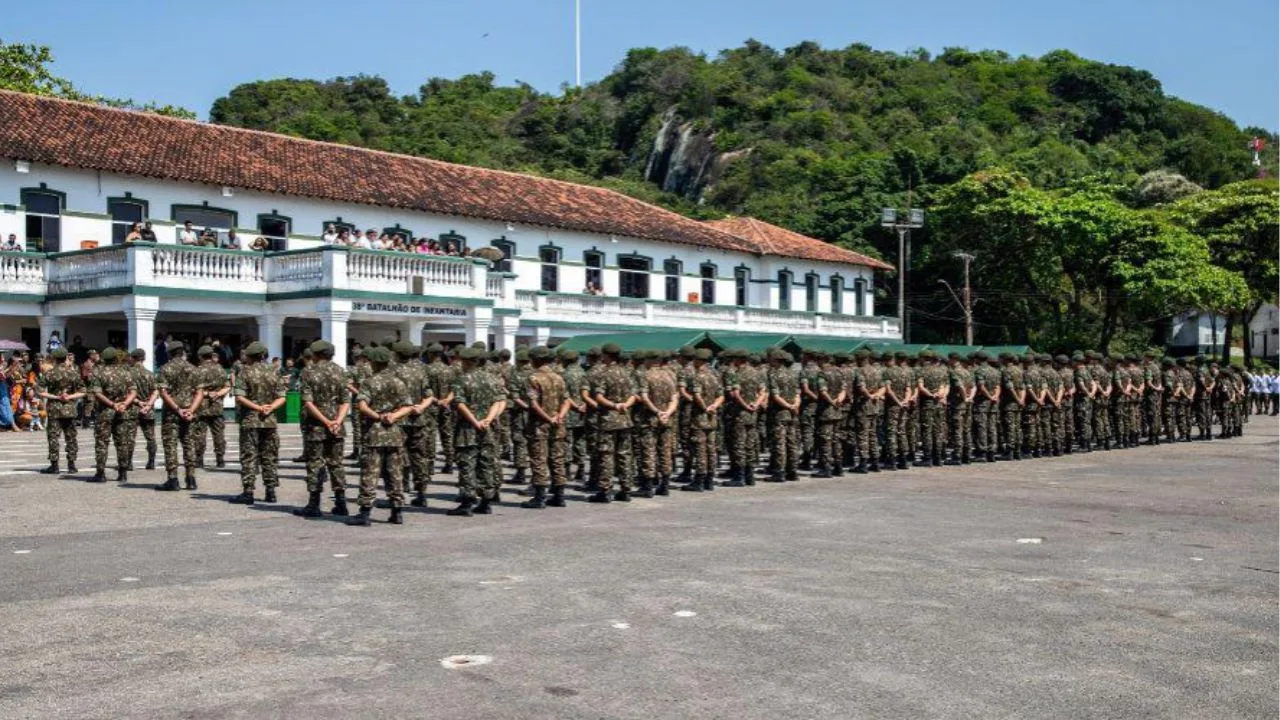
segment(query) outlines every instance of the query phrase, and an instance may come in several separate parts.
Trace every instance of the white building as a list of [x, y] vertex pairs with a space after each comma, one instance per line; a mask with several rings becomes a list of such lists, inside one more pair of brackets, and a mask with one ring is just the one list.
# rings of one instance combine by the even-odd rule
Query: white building
[[[1191, 311], [1175, 317], [1170, 327], [1169, 345], [1187, 354], [1201, 353], [1209, 355], [1220, 354], [1227, 322], [1225, 316], [1209, 312]], [[1280, 352], [1280, 310], [1275, 303], [1264, 303], [1255, 314], [1248, 329], [1247, 338], [1242, 337], [1241, 327], [1233, 328], [1233, 335], [1235, 340], [1246, 340], [1251, 343], [1251, 356], [1260, 359], [1275, 359]], [[1235, 354], [1243, 354], [1237, 347], [1232, 349]]]
[[[702, 223], [602, 188], [16, 93], [0, 92], [0, 239], [14, 234], [27, 252], [0, 254], [0, 337], [21, 337], [42, 347], [54, 329], [89, 346], [152, 347], [157, 333], [222, 336], [233, 347], [252, 338], [263, 339], [273, 356], [287, 354], [296, 341], [321, 337], [334, 342], [343, 361], [348, 340], [380, 340], [393, 335], [421, 341], [470, 342], [481, 339], [506, 348], [595, 332], [681, 328], [898, 340], [898, 319], [874, 316], [873, 273], [890, 265], [753, 219]], [[328, 224], [434, 238], [463, 247], [495, 246], [507, 257], [495, 266], [481, 259], [351, 249], [324, 245], [319, 237]], [[270, 252], [184, 246], [175, 242], [184, 221], [215, 230], [223, 243], [233, 229], [244, 249], [261, 236], [271, 244]], [[121, 244], [130, 223], [149, 219], [159, 243]], [[603, 297], [581, 293], [588, 282], [603, 287]]]

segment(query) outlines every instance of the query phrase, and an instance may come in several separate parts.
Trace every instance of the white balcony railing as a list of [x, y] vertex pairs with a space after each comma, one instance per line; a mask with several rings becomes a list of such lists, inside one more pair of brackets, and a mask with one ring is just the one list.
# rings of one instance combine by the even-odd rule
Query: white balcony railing
[[17, 253], [0, 253], [0, 292], [12, 294], [44, 294], [46, 285], [45, 280], [46, 257], [39, 253], [15, 252]]
[[151, 247], [136, 247], [137, 251], [150, 255], [152, 263], [152, 277], [159, 284], [168, 285], [175, 280], [184, 285], [194, 282], [197, 287], [214, 283], [216, 287], [223, 288], [248, 284], [257, 285], [265, 282], [264, 266], [266, 261], [262, 254], [205, 248], [156, 245]]
[[124, 246], [113, 246], [106, 248], [71, 252], [54, 255], [48, 267], [47, 277], [47, 293], [51, 295], [61, 295], [91, 292], [129, 286], [131, 282], [128, 249]]
[[[478, 264], [471, 259], [401, 253], [357, 250], [350, 252], [347, 262], [348, 286], [355, 289], [396, 292], [416, 292], [415, 284], [434, 289], [449, 289], [451, 295], [481, 293], [485, 289], [478, 284], [473, 269]], [[475, 293], [461, 293], [461, 289], [475, 290]]]

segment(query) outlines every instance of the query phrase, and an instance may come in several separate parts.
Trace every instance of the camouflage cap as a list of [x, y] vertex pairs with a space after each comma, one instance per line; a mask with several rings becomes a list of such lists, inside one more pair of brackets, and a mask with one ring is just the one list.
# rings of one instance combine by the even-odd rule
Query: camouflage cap
[[988, 353], [982, 350], [978, 350], [972, 354], [972, 358], [977, 361], [989, 361], [990, 357]]
[[1176, 359], [1176, 364], [1181, 367], [1185, 367], [1188, 363], [1187, 357], [1180, 357]]
[[145, 359], [146, 355], [146, 351], [142, 348], [134, 348], [129, 354], [131, 358], [138, 359]]
[[1084, 360], [1085, 356], [1083, 352], [1076, 350], [1070, 357], [1071, 361], [1076, 362], [1080, 362]]
[[117, 352], [115, 348], [108, 346], [101, 351], [100, 355], [102, 360], [107, 363], [110, 363], [115, 361], [117, 357]]
[[335, 349], [334, 345], [330, 342], [325, 340], [316, 340], [307, 348], [314, 354], [334, 353]]
[[197, 351], [197, 357], [205, 357], [210, 356], [214, 354], [213, 347], [206, 345], [204, 345], [199, 347]]
[[904, 351], [896, 351], [894, 354], [894, 358], [897, 360], [905, 360], [908, 358], [908, 354]]
[[390, 349], [398, 355], [409, 357], [416, 354], [416, 349], [412, 342], [405, 340], [399, 340], [392, 344]]
[[503, 348], [498, 350], [496, 354], [497, 358], [503, 361], [510, 360], [512, 356], [512, 353], [509, 349]]
[[571, 348], [564, 348], [557, 351], [558, 356], [561, 360], [570, 361], [574, 361], [578, 360], [579, 356], [578, 352]]
[[948, 352], [947, 358], [950, 360], [959, 360], [964, 358], [958, 351], [953, 351]]
[[1195, 362], [1200, 363], [1204, 363], [1207, 359], [1206, 355], [1202, 354], [1197, 354], [1195, 357]]
[[775, 358], [785, 364], [792, 364], [795, 360], [794, 356], [789, 352], [778, 348], [775, 353]]
[[50, 357], [55, 360], [65, 360], [68, 354], [67, 349], [60, 347], [56, 348], [50, 352]]
[[186, 348], [183, 342], [179, 341], [171, 341], [166, 346], [166, 351], [171, 354], [185, 352]]
[[930, 349], [925, 349], [919, 353], [918, 357], [923, 360], [936, 360], [938, 357], [937, 352]]
[[457, 352], [457, 356], [460, 360], [467, 361], [474, 361], [478, 360], [484, 356], [485, 352], [473, 346], [468, 346], [466, 347], [461, 347]]
[[1175, 365], [1175, 360], [1171, 357], [1165, 356], [1160, 361], [1162, 366], [1167, 367], [1171, 367]]
[[486, 341], [477, 341], [472, 343], [470, 347], [484, 351], [487, 351], [488, 347]]
[[1012, 352], [1005, 352], [999, 353], [999, 359], [1006, 362], [1015, 360], [1016, 359]]
[[1064, 354], [1060, 354], [1054, 357], [1054, 361], [1059, 364], [1065, 364], [1069, 362], [1069, 358]]
[[597, 358], [601, 356], [601, 351], [600, 347], [596, 346], [591, 346], [586, 352], [586, 356], [589, 358]]
[[706, 361], [711, 359], [712, 355], [711, 350], [706, 348], [699, 348], [695, 350], [694, 359]]
[[248, 357], [260, 357], [265, 356], [268, 352], [267, 346], [263, 343], [258, 341], [254, 341], [244, 348], [242, 352]]
[[377, 364], [388, 364], [391, 360], [390, 351], [384, 347], [372, 347], [365, 350], [364, 355], [370, 362]]
[[854, 353], [854, 358], [858, 360], [865, 360], [869, 358], [872, 353], [868, 350], [864, 348], [858, 348]]
[[527, 351], [526, 355], [528, 359], [541, 362], [552, 359], [553, 353], [550, 349], [544, 346], [535, 346]]
[[444, 347], [440, 343], [436, 342], [432, 342], [425, 346], [424, 351], [429, 354], [438, 354], [444, 352]]
[[622, 351], [621, 347], [615, 343], [610, 342], [601, 347], [601, 352], [603, 355], [616, 357], [621, 355]]
[[679, 349], [678, 353], [681, 358], [693, 358], [695, 354], [695, 349], [693, 346], [685, 345]]
[[515, 358], [517, 362], [527, 361], [532, 359], [530, 353], [530, 349], [526, 348], [519, 348], [515, 353]]
[[1124, 360], [1127, 362], [1137, 362], [1139, 359], [1137, 355], [1133, 353], [1128, 353], [1124, 355]]

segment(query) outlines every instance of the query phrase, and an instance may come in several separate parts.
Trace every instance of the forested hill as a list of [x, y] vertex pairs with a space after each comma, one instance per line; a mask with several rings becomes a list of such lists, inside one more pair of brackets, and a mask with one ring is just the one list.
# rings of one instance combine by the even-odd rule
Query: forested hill
[[862, 44], [828, 50], [807, 42], [780, 52], [752, 40], [713, 59], [682, 48], [631, 50], [615, 71], [597, 83], [559, 95], [540, 93], [526, 85], [499, 86], [490, 74], [428, 80], [414, 96], [396, 97], [379, 77], [320, 80], [268, 80], [241, 85], [212, 105], [212, 121], [485, 166], [529, 171], [608, 185], [696, 215], [751, 214], [824, 239], [854, 246], [877, 238], [877, 209], [899, 197], [911, 181], [926, 202], [936, 188], [995, 164], [1023, 172], [1037, 187], [1060, 187], [1079, 177], [1101, 173], [1126, 185], [1148, 170], [1167, 167], [1208, 188], [1252, 176], [1247, 141], [1262, 130], [1241, 129], [1220, 113], [1165, 95], [1158, 80], [1143, 70], [1088, 61], [1061, 50], [1037, 59], [951, 48], [937, 56], [876, 51]]

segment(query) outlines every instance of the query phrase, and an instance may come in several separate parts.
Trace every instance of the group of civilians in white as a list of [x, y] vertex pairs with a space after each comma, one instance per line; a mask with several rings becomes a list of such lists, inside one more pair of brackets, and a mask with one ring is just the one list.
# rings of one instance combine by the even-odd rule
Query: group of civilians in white
[[368, 229], [362, 233], [357, 229], [341, 228], [331, 224], [326, 227], [321, 239], [325, 245], [339, 245], [362, 249], [406, 252], [431, 255], [454, 256], [466, 255], [466, 251], [453, 242], [440, 243], [436, 240], [424, 237], [416, 238], [408, 238], [403, 234], [391, 232], [380, 232], [375, 229]]

